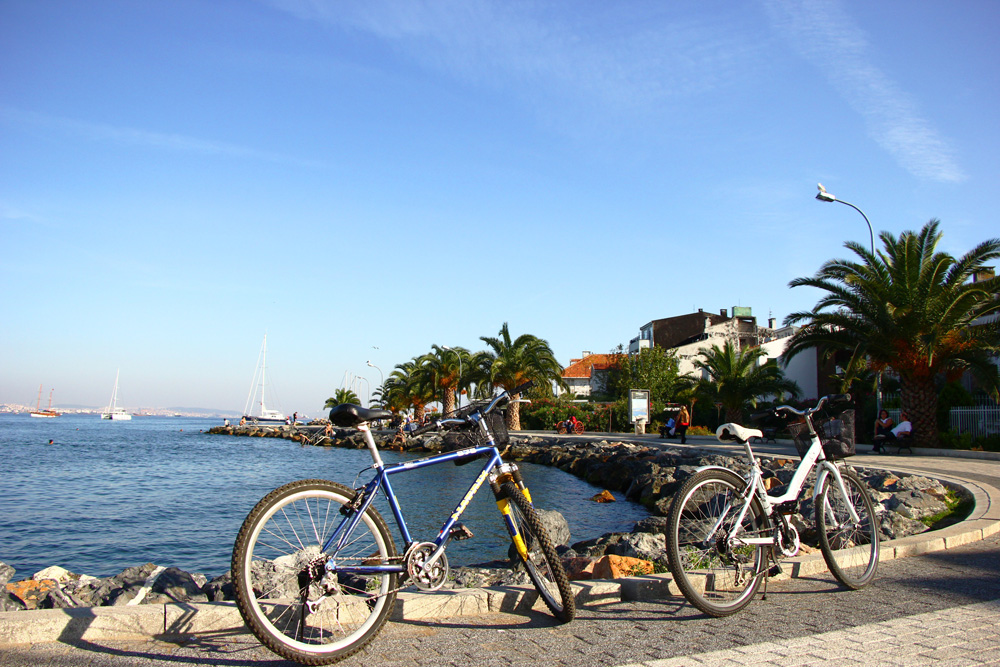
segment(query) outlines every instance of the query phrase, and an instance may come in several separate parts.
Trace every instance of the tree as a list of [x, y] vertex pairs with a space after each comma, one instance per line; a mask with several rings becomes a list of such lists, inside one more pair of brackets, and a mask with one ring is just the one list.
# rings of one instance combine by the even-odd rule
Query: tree
[[431, 352], [419, 358], [415, 372], [419, 374], [425, 383], [430, 385], [436, 396], [441, 397], [443, 413], [447, 415], [455, 411], [455, 393], [462, 385], [465, 362], [469, 355], [468, 351], [461, 348], [454, 348], [444, 349], [437, 345], [433, 345]]
[[391, 392], [395, 394], [395, 401], [405, 406], [404, 410], [410, 407], [414, 408], [414, 416], [419, 421], [423, 419], [426, 405], [435, 399], [433, 388], [427, 381], [427, 375], [420, 371], [420, 356], [410, 361], [398, 364], [390, 375], [393, 384]]
[[[508, 325], [505, 321], [497, 337], [480, 337], [490, 348], [475, 357], [477, 377], [481, 388], [487, 388], [491, 391], [498, 386], [510, 391], [529, 380], [533, 380], [539, 384], [555, 381], [561, 383], [562, 368], [557, 361], [547, 341], [530, 334], [523, 334], [515, 339], [511, 338]], [[512, 400], [507, 410], [507, 427], [512, 430], [520, 430], [519, 403]]]
[[797, 384], [785, 378], [776, 363], [759, 363], [767, 356], [762, 348], [756, 347], [741, 350], [731, 341], [726, 341], [722, 349], [716, 345], [701, 354], [705, 357], [694, 362], [696, 368], [707, 373], [708, 377], [700, 381], [696, 390], [697, 396], [722, 405], [726, 412], [726, 420], [738, 422], [743, 420], [747, 406], [755, 406], [758, 399], [767, 396], [780, 396], [787, 393], [797, 396], [801, 393]]
[[630, 389], [649, 389], [652, 400], [669, 401], [677, 391], [691, 383], [686, 377], [679, 375], [679, 362], [674, 351], [659, 347], [653, 347], [634, 354], [615, 354], [615, 363], [609, 370], [607, 392], [613, 399], [627, 398]]
[[361, 401], [360, 400], [353, 390], [342, 388], [336, 390], [334, 396], [327, 399], [324, 406], [324, 409], [330, 409], [340, 404], [351, 404], [360, 405]]
[[886, 231], [878, 235], [884, 247], [876, 255], [853, 241], [844, 245], [860, 258], [860, 262], [838, 259], [827, 261], [813, 277], [791, 280], [790, 287], [807, 286], [827, 292], [811, 311], [793, 313], [786, 318], [785, 324], [804, 324], [791, 338], [783, 356], [785, 363], [805, 349], [827, 347], [849, 351], [854, 358], [866, 357], [876, 373], [891, 367], [900, 377], [903, 408], [913, 421], [915, 444], [934, 447], [939, 437], [935, 417], [938, 397], [935, 383], [941, 376], [951, 380], [970, 370], [995, 396], [1000, 385], [992, 357], [1000, 351], [1000, 321], [973, 324], [976, 320], [1000, 311], [1000, 278], [993, 277], [973, 283], [969, 280], [1000, 255], [1000, 239], [988, 239], [958, 259], [935, 250], [940, 240], [939, 221], [931, 220], [919, 232], [905, 231], [898, 239]]

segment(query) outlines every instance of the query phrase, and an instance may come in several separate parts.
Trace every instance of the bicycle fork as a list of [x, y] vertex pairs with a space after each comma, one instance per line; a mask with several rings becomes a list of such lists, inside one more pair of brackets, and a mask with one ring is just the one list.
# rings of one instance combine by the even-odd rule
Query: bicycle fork
[[499, 466], [492, 471], [489, 478], [490, 485], [495, 497], [498, 508], [503, 516], [506, 525], [519, 556], [526, 561], [528, 560], [528, 549], [513, 517], [509, 501], [501, 496], [501, 487], [505, 482], [512, 481], [531, 504], [530, 494], [516, 465], [511, 463], [506, 463]]

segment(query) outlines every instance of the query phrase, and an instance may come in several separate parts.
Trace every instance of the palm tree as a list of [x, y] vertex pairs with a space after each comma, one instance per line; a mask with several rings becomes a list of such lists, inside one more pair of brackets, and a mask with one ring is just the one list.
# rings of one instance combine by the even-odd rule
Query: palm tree
[[860, 258], [860, 262], [837, 259], [826, 262], [813, 278], [799, 278], [790, 282], [790, 287], [809, 286], [827, 292], [811, 311], [793, 313], [786, 318], [785, 324], [805, 323], [791, 338], [784, 354], [785, 363], [806, 348], [825, 347], [849, 351], [854, 358], [868, 357], [870, 367], [877, 373], [891, 367], [900, 377], [903, 408], [911, 417], [916, 445], [933, 446], [937, 443], [936, 407], [937, 403], [936, 379], [942, 374], [949, 380], [971, 370], [995, 396], [1000, 385], [991, 357], [1000, 351], [1000, 321], [973, 325], [976, 320], [1000, 311], [1000, 278], [969, 282], [989, 261], [1000, 257], [1000, 238], [985, 241], [959, 259], [935, 250], [942, 235], [938, 230], [939, 222], [933, 219], [917, 233], [906, 231], [898, 239], [886, 231], [879, 234], [885, 248], [876, 255], [857, 243], [844, 244]]
[[468, 351], [461, 348], [450, 348], [446, 350], [437, 345], [432, 345], [432, 352], [426, 354], [419, 358], [416, 371], [422, 376], [424, 382], [430, 385], [436, 396], [440, 396], [444, 415], [451, 414], [455, 409], [455, 392], [462, 384], [462, 374], [464, 370], [464, 359], [460, 356], [464, 352], [468, 358]]
[[410, 407], [414, 408], [414, 416], [419, 421], [423, 419], [426, 405], [436, 399], [432, 386], [427, 381], [427, 375], [420, 370], [420, 356], [412, 360], [398, 364], [388, 378], [393, 382], [393, 392], [399, 392], [395, 400], [399, 403], [405, 405], [405, 409]]
[[361, 404], [360, 400], [353, 390], [342, 388], [336, 390], [334, 396], [327, 399], [324, 406], [324, 409], [330, 409], [341, 404], [352, 404], [359, 405]]
[[[547, 341], [529, 334], [524, 334], [512, 340], [506, 321], [496, 337], [480, 337], [489, 348], [475, 358], [480, 388], [493, 389], [499, 386], [509, 391], [529, 380], [533, 380], [539, 384], [555, 381], [562, 383], [561, 376], [562, 368], [557, 361]], [[520, 430], [519, 403], [513, 400], [507, 410], [507, 427], [512, 430]], [[518, 399], [517, 394], [511, 399]]]
[[726, 341], [722, 349], [716, 345], [701, 354], [705, 358], [694, 361], [695, 367], [707, 373], [708, 377], [700, 381], [695, 394], [725, 407], [727, 421], [742, 421], [747, 406], [756, 406], [757, 399], [767, 396], [780, 396], [787, 393], [797, 396], [801, 393], [797, 384], [785, 378], [776, 364], [770, 363], [761, 364], [761, 360], [767, 358], [763, 348], [755, 347], [741, 350], [731, 341]]

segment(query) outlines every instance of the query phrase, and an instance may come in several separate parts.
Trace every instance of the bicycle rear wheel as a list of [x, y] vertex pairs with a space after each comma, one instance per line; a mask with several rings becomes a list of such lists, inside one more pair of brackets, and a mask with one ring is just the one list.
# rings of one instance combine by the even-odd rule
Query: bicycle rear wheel
[[746, 481], [734, 473], [724, 470], [713, 469], [700, 472], [688, 478], [674, 497], [668, 515], [666, 540], [669, 566], [675, 582], [690, 603], [704, 613], [717, 617], [733, 614], [749, 604], [760, 583], [760, 574], [765, 566], [769, 547], [753, 544], [740, 544], [739, 538], [769, 536], [768, 524], [759, 501], [754, 496], [744, 515], [735, 538], [736, 521], [744, 504], [741, 495], [746, 486]]
[[[844, 499], [834, 479], [829, 476], [816, 507], [816, 521], [821, 551], [831, 572], [838, 581], [848, 588], [856, 590], [866, 586], [873, 580], [877, 570], [880, 548], [879, 531], [879, 521], [867, 486], [854, 470], [841, 466], [840, 471], [848, 496]], [[847, 507], [850, 502], [861, 520], [856, 523], [851, 520]]]
[[232, 554], [232, 575], [238, 608], [251, 631], [268, 648], [284, 658], [311, 665], [329, 664], [357, 652], [380, 632], [394, 606], [398, 574], [386, 573], [361, 576], [339, 572], [326, 566], [330, 560], [342, 565], [388, 564], [398, 556], [391, 536], [381, 516], [371, 507], [361, 517], [341, 552], [322, 554], [322, 545], [345, 517], [340, 510], [354, 498], [355, 490], [326, 480], [304, 480], [286, 484], [267, 495], [252, 510], [241, 527]]
[[569, 581], [558, 555], [534, 508], [514, 482], [505, 482], [500, 488], [498, 502], [503, 513], [503, 501], [507, 501], [504, 516], [516, 529], [519, 539], [523, 542], [524, 550], [523, 555], [515, 537], [514, 544], [534, 585], [547, 606], [556, 618], [565, 623], [571, 621], [575, 615], [575, 602]]

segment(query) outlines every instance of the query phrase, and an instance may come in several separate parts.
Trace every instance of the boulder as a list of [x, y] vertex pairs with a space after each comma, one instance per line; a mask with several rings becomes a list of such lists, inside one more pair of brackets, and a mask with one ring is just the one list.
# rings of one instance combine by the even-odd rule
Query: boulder
[[563, 558], [563, 566], [570, 580], [587, 580], [593, 578], [593, 571], [598, 559], [586, 557]]
[[651, 562], [640, 559], [617, 555], [608, 555], [601, 558], [595, 565], [593, 569], [593, 579], [616, 579], [624, 577], [652, 574], [654, 568]]
[[55, 580], [49, 579], [35, 580], [30, 579], [12, 583], [6, 583], [6, 594], [11, 598], [15, 598], [23, 604], [23, 608], [30, 609], [35, 609], [39, 607], [39, 602], [49, 594], [53, 589], [58, 590], [59, 586]]
[[664, 564], [668, 562], [664, 535], [649, 533], [630, 533], [622, 536], [617, 542], [606, 547], [605, 554], [610, 555], [617, 555]]
[[570, 528], [566, 519], [560, 512], [553, 510], [545, 510], [536, 508], [536, 512], [540, 519], [543, 527], [548, 534], [553, 547], [561, 545], [568, 545], [571, 537]]
[[206, 595], [209, 602], [220, 602], [224, 601], [235, 600], [235, 593], [232, 581], [231, 571], [226, 573], [208, 582], [202, 587], [201, 592]]

